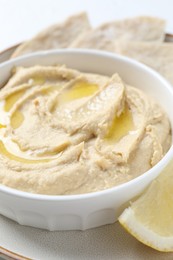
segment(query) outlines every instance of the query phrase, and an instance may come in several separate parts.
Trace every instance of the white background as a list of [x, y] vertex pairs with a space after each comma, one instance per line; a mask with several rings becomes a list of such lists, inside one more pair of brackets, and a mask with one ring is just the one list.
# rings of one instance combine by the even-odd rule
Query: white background
[[88, 12], [92, 25], [96, 26], [105, 21], [108, 21], [136, 15], [152, 15], [162, 17], [167, 20], [167, 32], [173, 32], [173, 0], [0, 0], [0, 51], [15, 44], [30, 38], [40, 30], [53, 23], [61, 22], [70, 15], [84, 10]]

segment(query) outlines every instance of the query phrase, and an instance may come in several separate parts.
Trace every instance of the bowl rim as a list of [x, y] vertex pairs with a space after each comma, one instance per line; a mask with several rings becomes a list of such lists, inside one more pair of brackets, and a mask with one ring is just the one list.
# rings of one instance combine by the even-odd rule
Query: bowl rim
[[[32, 193], [15, 189], [16, 188], [11, 188], [7, 186], [0, 184], [0, 191], [9, 195], [12, 195], [16, 197], [28, 199], [32, 200], [47, 201], [73, 201], [77, 199], [79, 200], [83, 200], [104, 195], [110, 195], [114, 192], [117, 192], [122, 189], [127, 189], [132, 183], [134, 184], [152, 174], [152, 171], [161, 168], [163, 169], [166, 161], [166, 166], [173, 157], [173, 143], [168, 151], [158, 163], [150, 169], [133, 179], [129, 181], [113, 187], [104, 190], [93, 192], [81, 194], [69, 195], [49, 195]], [[117, 54], [111, 53], [111, 52], [89, 49], [76, 49], [70, 48], [68, 49], [57, 49], [41, 51], [28, 54], [0, 63], [0, 69], [5, 66], [12, 64], [19, 61], [26, 60], [33, 57], [40, 57], [47, 56], [53, 54], [59, 55], [68, 54], [76, 54], [93, 55], [111, 58], [125, 62], [140, 68], [148, 73], [152, 75], [160, 80], [167, 90], [171, 93], [173, 98], [173, 89], [170, 83], [161, 75], [157, 71], [131, 58]], [[172, 138], [173, 140], [173, 135]]]

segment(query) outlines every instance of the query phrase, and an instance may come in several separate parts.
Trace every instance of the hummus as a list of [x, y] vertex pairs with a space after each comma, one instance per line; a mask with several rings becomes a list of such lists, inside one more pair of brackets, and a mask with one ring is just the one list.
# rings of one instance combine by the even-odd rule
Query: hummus
[[125, 84], [117, 73], [110, 78], [100, 75], [83, 73], [69, 69], [64, 66], [36, 66], [28, 68], [16, 68], [11, 78], [0, 92], [0, 183], [13, 188], [33, 193], [54, 195], [87, 193], [106, 189], [128, 181], [143, 173], [155, 165], [167, 151], [171, 144], [171, 132], [169, 120], [160, 106], [138, 89]]

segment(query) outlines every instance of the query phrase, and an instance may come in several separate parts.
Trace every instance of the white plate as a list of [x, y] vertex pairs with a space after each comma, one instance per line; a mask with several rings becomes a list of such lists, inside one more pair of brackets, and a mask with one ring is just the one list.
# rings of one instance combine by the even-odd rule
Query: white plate
[[1, 252], [15, 259], [24, 259], [28, 258], [38, 260], [55, 260], [59, 259], [68, 260], [103, 260], [114, 260], [131, 260], [129, 259], [137, 260], [141, 259], [160, 260], [168, 260], [172, 259], [172, 253], [160, 253], [150, 248], [143, 245], [130, 235], [117, 223], [112, 225], [108, 225], [95, 229], [84, 231], [72, 231], [58, 232], [60, 231], [51, 232], [22, 226], [4, 217], [0, 216], [0, 225], [1, 229], [0, 234], [0, 246], [1, 244], [0, 252]]

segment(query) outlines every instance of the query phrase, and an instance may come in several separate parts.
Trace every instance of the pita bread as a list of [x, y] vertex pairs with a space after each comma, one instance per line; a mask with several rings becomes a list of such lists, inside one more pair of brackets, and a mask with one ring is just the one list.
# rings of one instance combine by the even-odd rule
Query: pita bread
[[119, 54], [127, 56], [137, 60], [145, 64], [154, 69], [164, 76], [172, 85], [173, 83], [173, 44], [171, 43], [140, 42], [125, 42], [119, 41], [121, 42], [115, 42], [114, 48], [114, 52], [118, 53]]
[[68, 19], [63, 23], [62, 24], [54, 25], [41, 32], [32, 39], [19, 46], [12, 55], [12, 58], [15, 57], [28, 53], [35, 52], [35, 51], [51, 49], [60, 48], [65, 48], [69, 46], [80, 34], [87, 31], [91, 29], [91, 27], [86, 13], [83, 13], [73, 16]]
[[152, 17], [136, 17], [134, 18], [126, 19], [105, 24], [82, 35], [71, 44], [70, 47], [79, 48], [87, 48], [102, 49], [106, 50], [111, 51], [113, 50], [113, 46], [112, 41], [118, 40], [139, 41], [163, 41], [164, 39], [165, 21], [161, 19]]

